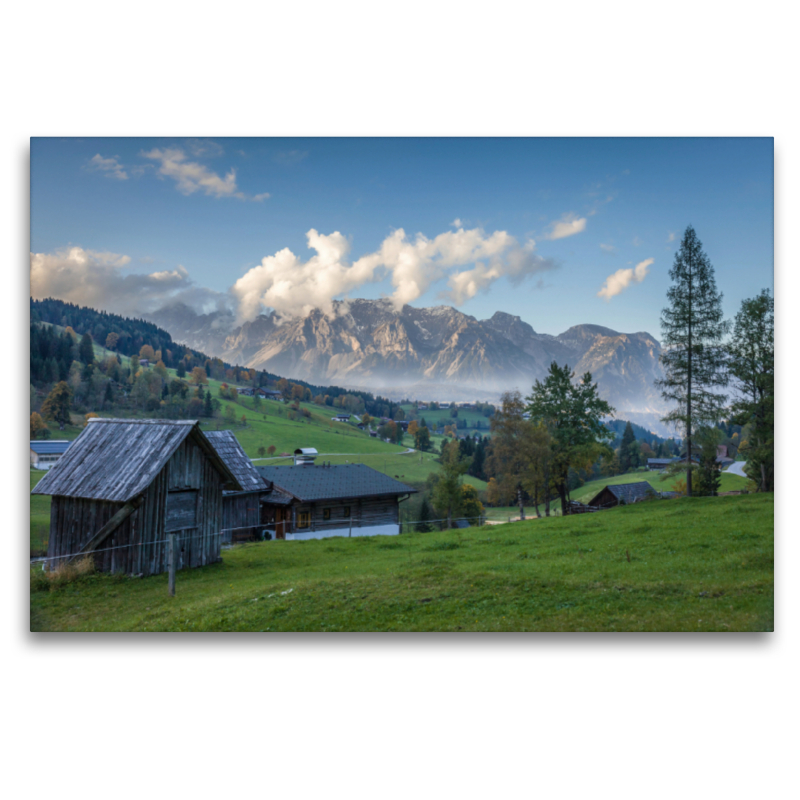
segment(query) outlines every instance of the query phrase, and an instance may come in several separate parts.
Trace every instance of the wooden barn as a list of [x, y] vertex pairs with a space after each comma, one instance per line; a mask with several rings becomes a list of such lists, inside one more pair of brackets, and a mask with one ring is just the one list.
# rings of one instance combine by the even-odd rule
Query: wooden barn
[[593, 509], [603, 509], [621, 505], [627, 505], [637, 502], [658, 498], [659, 495], [648, 482], [638, 482], [626, 484], [607, 485], [586, 504]]
[[244, 489], [200, 429], [198, 421], [132, 420], [93, 418], [64, 455], [31, 492], [52, 495], [48, 557], [51, 568], [72, 555], [93, 553], [96, 566], [101, 571], [150, 575], [167, 570], [166, 532], [180, 532], [178, 568], [206, 565], [220, 560], [220, 536], [224, 489], [240, 491]]
[[261, 527], [260, 497], [271, 487], [261, 476], [252, 462], [246, 454], [232, 431], [210, 431], [205, 434], [223, 461], [242, 487], [242, 491], [223, 490], [222, 543], [251, 540], [259, 537]]
[[324, 538], [334, 536], [396, 535], [400, 532], [399, 517], [399, 502], [416, 490], [365, 465], [357, 464], [340, 465], [268, 466], [256, 468], [271, 486], [271, 490], [262, 497], [263, 519], [276, 538], [295, 539]]

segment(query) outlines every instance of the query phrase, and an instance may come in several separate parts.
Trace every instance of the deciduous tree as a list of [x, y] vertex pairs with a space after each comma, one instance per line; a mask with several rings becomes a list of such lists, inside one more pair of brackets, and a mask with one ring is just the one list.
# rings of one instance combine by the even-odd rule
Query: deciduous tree
[[53, 388], [43, 403], [41, 411], [44, 419], [52, 419], [58, 424], [61, 431], [70, 421], [70, 412], [72, 393], [69, 384], [61, 380]]
[[[729, 370], [736, 395], [731, 407], [732, 421], [739, 425], [750, 425], [746, 453], [745, 472], [762, 492], [774, 490], [774, 299], [766, 288], [757, 297], [744, 300], [735, 320], [729, 350]], [[739, 437], [735, 432], [731, 438], [734, 446], [739, 445]]]

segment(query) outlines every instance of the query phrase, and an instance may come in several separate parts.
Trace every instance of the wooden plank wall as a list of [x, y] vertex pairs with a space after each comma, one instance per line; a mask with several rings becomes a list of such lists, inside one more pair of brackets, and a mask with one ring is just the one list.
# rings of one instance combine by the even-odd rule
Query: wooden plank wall
[[[179, 568], [200, 566], [220, 561], [220, 532], [222, 525], [222, 478], [201, 449], [189, 437], [179, 447], [145, 492], [143, 504], [113, 532], [94, 555], [96, 568], [100, 571], [150, 575], [162, 572], [167, 569], [165, 522], [167, 492], [171, 489], [198, 489], [197, 528], [179, 533]], [[125, 503], [54, 496], [51, 503], [51, 517], [48, 553], [50, 569], [58, 565], [60, 556], [76, 553]]]
[[259, 491], [253, 492], [224, 494], [222, 501], [223, 514], [222, 521], [223, 534], [221, 538], [223, 543], [230, 543], [234, 534], [243, 534], [247, 531], [231, 529], [240, 529], [248, 527], [258, 527], [260, 523], [260, 505], [259, 498], [265, 492], [261, 488]]
[[[306, 511], [311, 511], [311, 525], [309, 529], [300, 529], [295, 525], [296, 531], [307, 530], [320, 531], [330, 529], [339, 529], [350, 526], [351, 520], [353, 528], [367, 527], [399, 523], [399, 504], [396, 496], [387, 498], [366, 498], [342, 501], [326, 501], [310, 504], [296, 504], [295, 509], [295, 519], [299, 519], [299, 513]], [[324, 511], [327, 507], [331, 509], [331, 520], [324, 520]], [[349, 505], [351, 516], [350, 520], [344, 516], [344, 509]]]

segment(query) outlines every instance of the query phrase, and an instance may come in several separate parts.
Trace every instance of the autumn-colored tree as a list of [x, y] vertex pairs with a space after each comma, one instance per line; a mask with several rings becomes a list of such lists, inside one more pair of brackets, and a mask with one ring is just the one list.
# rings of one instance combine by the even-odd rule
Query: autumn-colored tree
[[277, 388], [281, 393], [286, 398], [289, 387], [289, 382], [285, 378], [281, 378], [277, 383]]
[[152, 346], [148, 344], [144, 344], [140, 349], [139, 354], [140, 359], [146, 359], [151, 361], [155, 360], [155, 352]]
[[414, 436], [419, 428], [419, 424], [416, 420], [412, 420], [408, 426], [408, 434], [414, 437]]
[[119, 339], [118, 334], [114, 332], [110, 332], [107, 337], [105, 344], [105, 348], [111, 350], [115, 350], [117, 346]]
[[72, 394], [69, 384], [63, 381], [59, 381], [53, 388], [43, 403], [41, 411], [44, 419], [52, 419], [58, 424], [61, 431], [70, 421], [70, 409]]
[[240, 422], [243, 427], [246, 427], [247, 423], [247, 420], [245, 415], [243, 414], [240, 419]]
[[154, 368], [154, 370], [162, 379], [166, 380], [168, 377], [168, 372], [166, 366], [162, 360], [158, 360]]
[[206, 372], [204, 368], [198, 366], [193, 368], [189, 380], [190, 382], [198, 385], [203, 384], [208, 384], [208, 380]]
[[48, 430], [47, 426], [38, 412], [33, 412], [30, 416], [30, 439], [33, 440], [37, 439], [43, 432]]
[[485, 510], [483, 504], [480, 502], [477, 488], [469, 484], [462, 484], [462, 490], [463, 496], [461, 513], [463, 517], [467, 519], [472, 526], [476, 526], [480, 524]]
[[267, 453], [269, 456], [273, 456], [276, 451], [276, 449], [275, 445], [270, 445], [267, 449]]

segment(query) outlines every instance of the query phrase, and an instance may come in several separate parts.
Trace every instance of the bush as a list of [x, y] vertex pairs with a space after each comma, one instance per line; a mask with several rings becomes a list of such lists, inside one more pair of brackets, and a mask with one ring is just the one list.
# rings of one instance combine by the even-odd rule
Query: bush
[[96, 571], [93, 555], [87, 555], [76, 561], [59, 564], [55, 569], [48, 572], [35, 568], [31, 569], [31, 591], [41, 591], [57, 589], [92, 574]]

